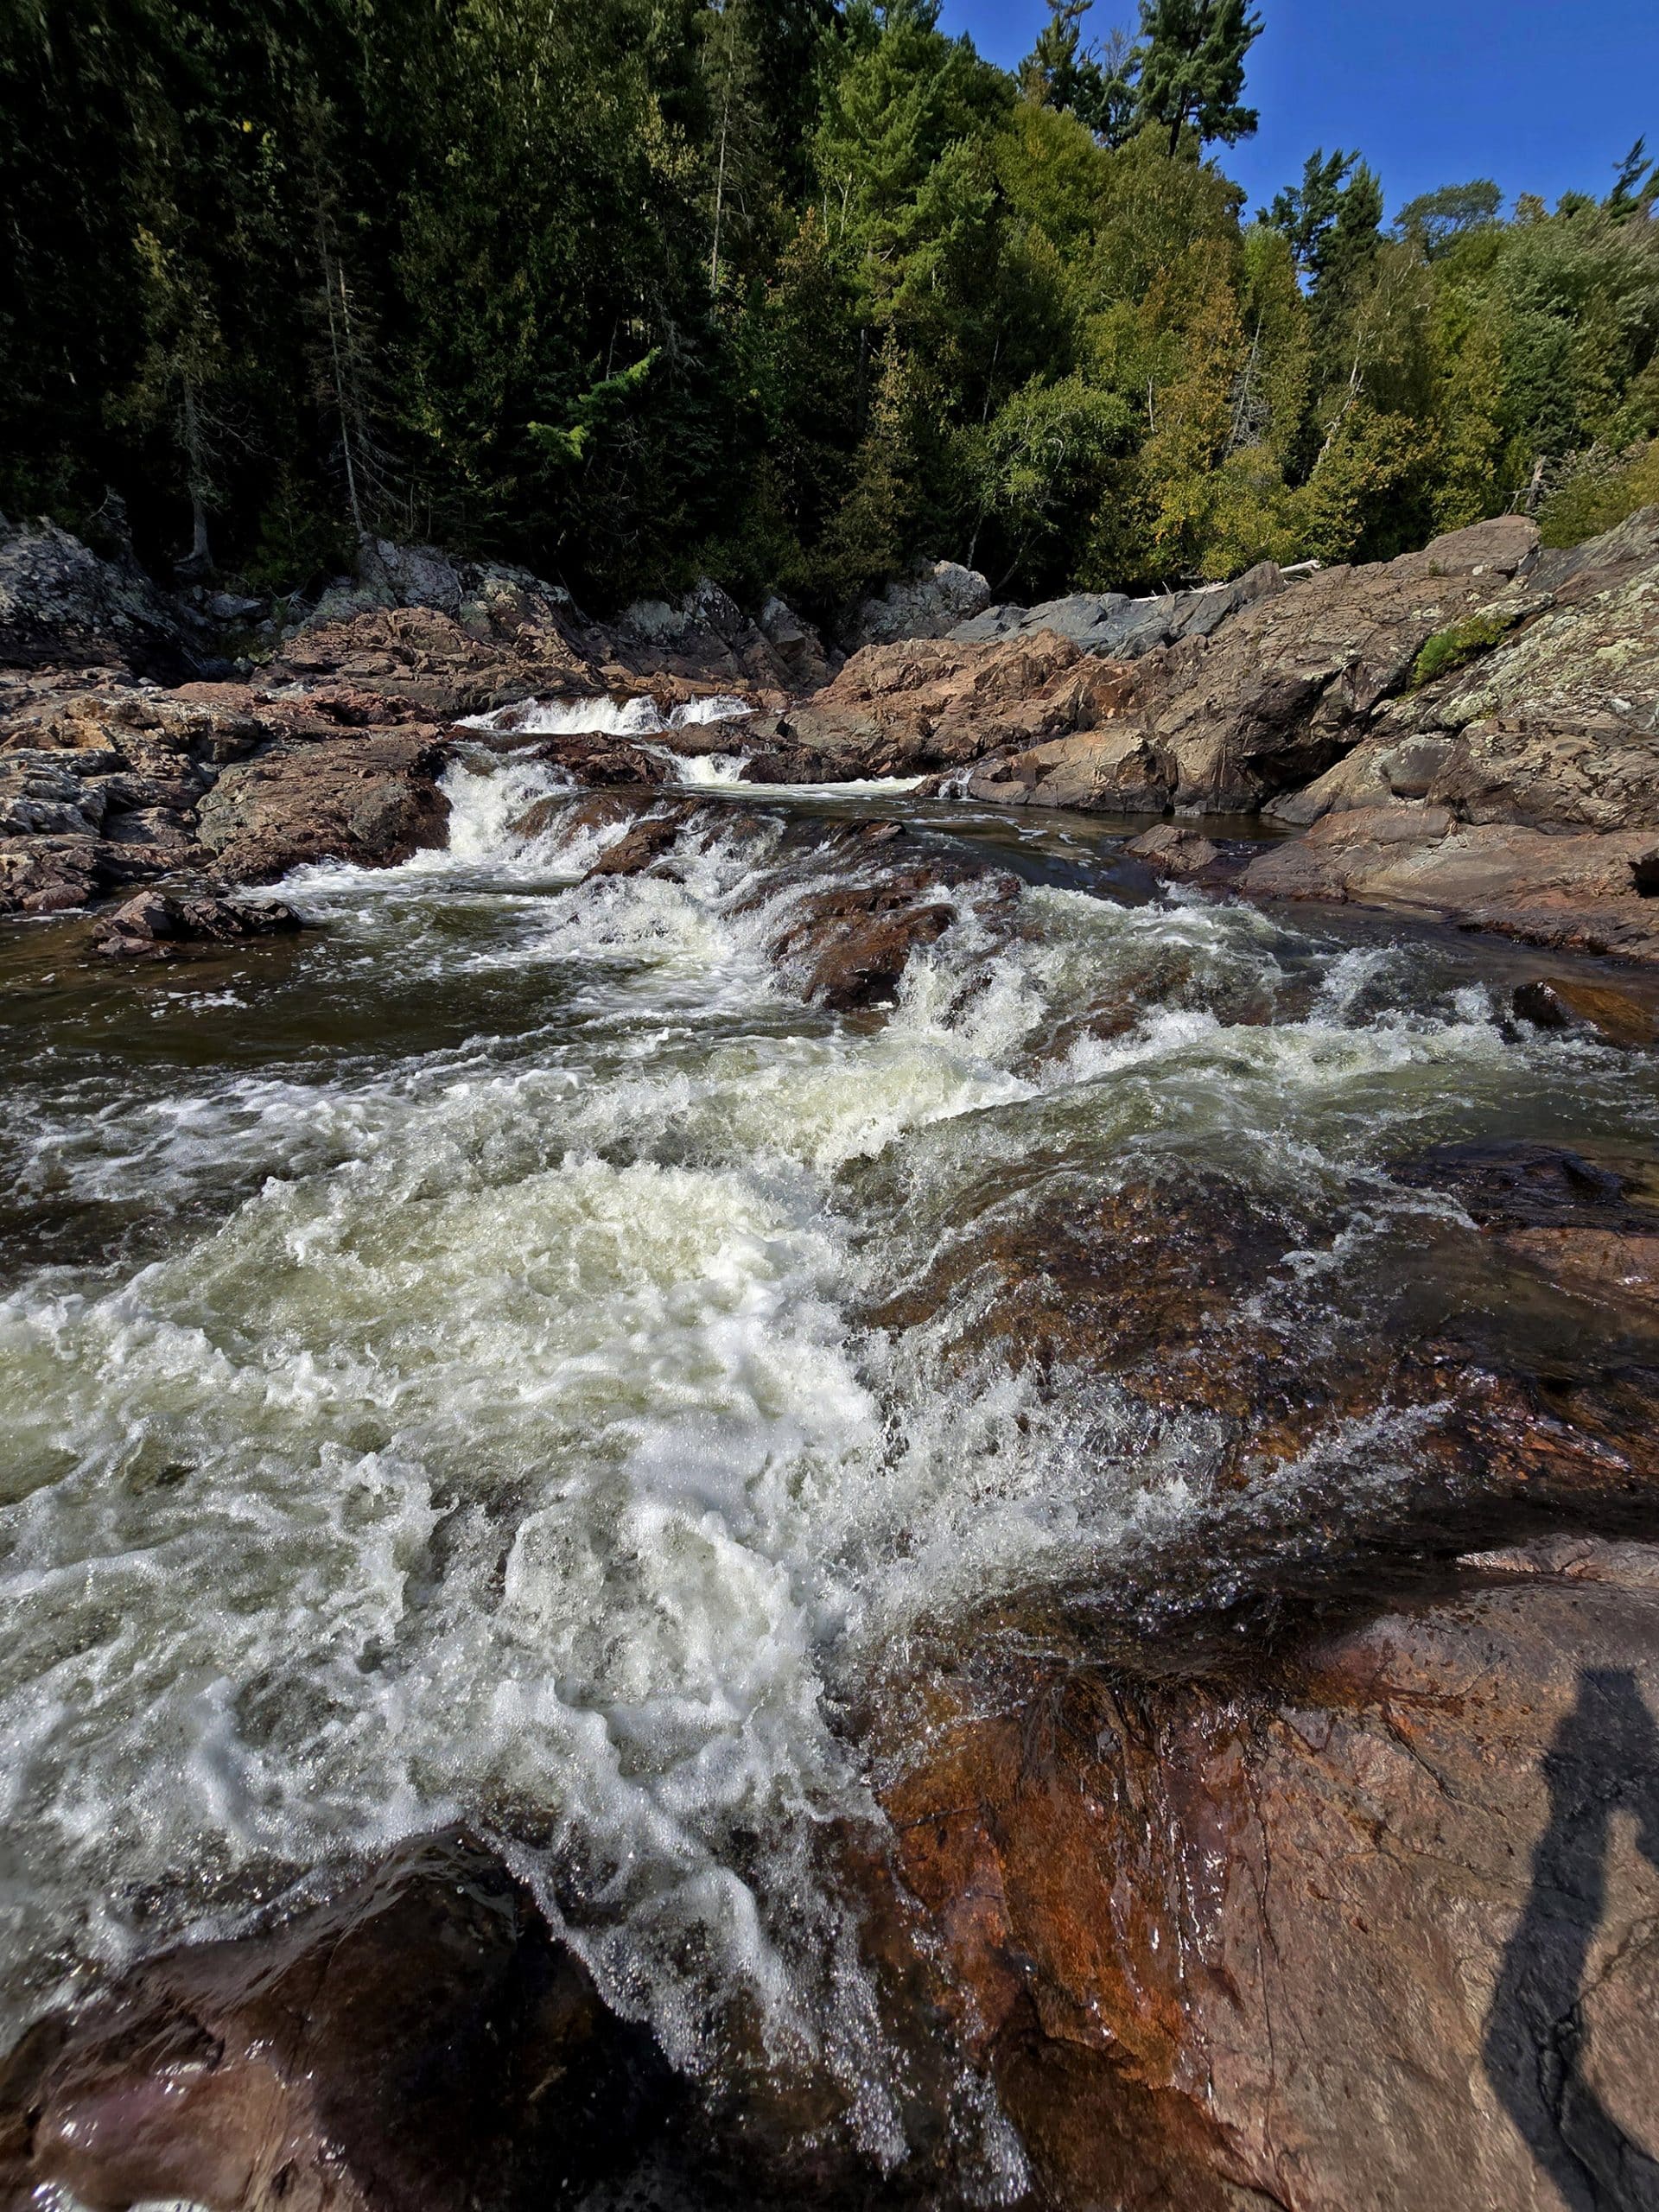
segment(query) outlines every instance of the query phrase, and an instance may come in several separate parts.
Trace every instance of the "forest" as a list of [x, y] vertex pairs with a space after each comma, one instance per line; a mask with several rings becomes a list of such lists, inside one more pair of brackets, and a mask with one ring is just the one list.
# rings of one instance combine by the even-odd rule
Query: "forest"
[[1641, 145], [1608, 164], [1605, 192], [1504, 205], [1491, 181], [1453, 182], [1395, 213], [1361, 151], [1319, 146], [1265, 209], [1227, 178], [1226, 151], [1255, 127], [1247, 76], [1258, 20], [1240, 0], [1146, 0], [1129, 29], [1098, 29], [1085, 0], [1056, 0], [1033, 54], [1012, 74], [939, 29], [934, 0], [8, 0], [0, 35], [0, 510], [44, 515], [160, 569], [296, 591], [349, 564], [363, 531], [525, 563], [600, 609], [709, 573], [741, 597], [773, 588], [828, 616], [924, 555], [966, 560], [1014, 597], [1226, 577], [1260, 560], [1382, 558], [1477, 518], [1520, 507], [1567, 543], [1659, 496], [1659, 176]]

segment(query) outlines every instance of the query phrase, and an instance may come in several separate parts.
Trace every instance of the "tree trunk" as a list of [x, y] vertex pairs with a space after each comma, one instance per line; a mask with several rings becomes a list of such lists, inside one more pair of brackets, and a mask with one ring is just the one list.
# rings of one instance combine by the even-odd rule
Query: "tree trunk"
[[208, 486], [206, 455], [194, 380], [188, 372], [182, 379], [182, 420], [187, 463], [187, 482], [192, 506], [192, 547], [185, 565], [196, 575], [209, 573], [213, 566], [206, 496]]
[[[341, 427], [341, 438], [349, 503], [354, 531], [359, 544], [366, 535], [359, 492], [353, 452], [353, 413], [347, 391], [346, 366], [334, 301], [334, 270], [329, 252], [322, 214], [319, 207], [317, 228], [336, 404]], [[346, 302], [343, 270], [340, 276], [342, 309]]]
[[735, 18], [729, 18], [726, 79], [722, 104], [710, 268], [710, 293], [717, 293], [718, 284], [729, 124], [734, 67]]

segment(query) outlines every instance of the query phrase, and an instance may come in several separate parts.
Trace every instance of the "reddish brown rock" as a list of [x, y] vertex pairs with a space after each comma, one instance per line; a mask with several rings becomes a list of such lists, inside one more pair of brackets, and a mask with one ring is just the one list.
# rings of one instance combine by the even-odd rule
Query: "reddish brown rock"
[[1421, 802], [1402, 802], [1324, 815], [1303, 837], [1276, 845], [1251, 863], [1241, 880], [1247, 893], [1263, 898], [1354, 900], [1443, 916], [1532, 944], [1647, 959], [1659, 958], [1659, 918], [1649, 893], [1659, 880], [1659, 840], [1651, 830], [1596, 835], [1553, 835], [1522, 826], [1462, 826], [1444, 808]]
[[267, 688], [294, 683], [312, 693], [322, 687], [369, 694], [377, 703], [376, 721], [390, 720], [380, 702], [393, 702], [425, 720], [443, 722], [484, 712], [536, 693], [593, 692], [604, 688], [598, 671], [555, 611], [505, 634], [473, 635], [454, 615], [425, 607], [378, 609], [304, 630], [290, 639], [264, 675]]
[[1130, 674], [1118, 664], [1093, 658], [1052, 632], [1030, 635], [972, 644], [929, 639], [868, 647], [849, 659], [834, 683], [784, 718], [783, 735], [791, 746], [858, 762], [865, 775], [920, 773], [976, 762], [988, 753], [1025, 749], [1062, 733], [1096, 727], [1129, 697]]
[[1078, 1666], [1031, 1679], [988, 1718], [972, 1692], [887, 1795], [906, 1875], [962, 1981], [959, 2031], [986, 2056], [1038, 2171], [1039, 2202], [1205, 2211], [1260, 2202], [1307, 2212], [1456, 2205], [1467, 2212], [1537, 2212], [1659, 2202], [1659, 2050], [1647, 2028], [1659, 1988], [1659, 1565], [1652, 1550], [1579, 1542], [1478, 1561], [1451, 1596], [1405, 1606], [1266, 1669], [1248, 1689], [1136, 1686]]
[[630, 2164], [671, 2101], [670, 2075], [648, 2033], [611, 2015], [575, 1954], [553, 1937], [533, 1900], [490, 1853], [461, 1835], [405, 1845], [358, 1890], [267, 1935], [182, 1948], [149, 1960], [77, 2015], [48, 2018], [27, 2036], [0, 2072], [0, 2202], [20, 2212], [48, 2186], [68, 2190], [93, 2212], [117, 2212], [139, 2200], [176, 2197], [231, 2212], [458, 2212], [480, 2205], [537, 2212]]
[[1172, 802], [1197, 811], [1244, 811], [1319, 774], [1360, 741], [1381, 704], [1404, 691], [1428, 639], [1478, 613], [1515, 622], [1550, 602], [1512, 580], [1536, 550], [1536, 533], [1529, 524], [1512, 518], [1438, 540], [1422, 553], [1364, 568], [1325, 569], [1246, 603], [1209, 632], [1190, 634], [1137, 660], [1110, 709], [1044, 736], [1049, 741], [975, 780], [976, 795], [1020, 803], [1124, 810]]
[[448, 803], [437, 787], [446, 755], [430, 729], [419, 727], [311, 741], [283, 747], [226, 770], [199, 809], [199, 839], [225, 874], [241, 882], [270, 882], [304, 862], [333, 858], [369, 866], [392, 866], [422, 848], [442, 843], [448, 820]]
[[100, 866], [100, 841], [92, 836], [16, 836], [0, 841], [0, 914], [36, 915], [73, 910], [90, 903], [106, 878]]
[[1592, 1035], [1599, 1041], [1624, 1049], [1653, 1046], [1659, 1033], [1655, 1008], [1627, 990], [1574, 977], [1554, 976], [1534, 980], [1517, 988], [1512, 999], [1516, 1013], [1539, 1028]]
[[1199, 831], [1172, 823], [1160, 824], [1127, 842], [1126, 852], [1145, 861], [1158, 874], [1175, 880], [1187, 880], [1212, 871], [1221, 858], [1220, 849]]
[[94, 940], [98, 951], [112, 957], [164, 960], [199, 954], [232, 944], [297, 932], [302, 925], [293, 910], [277, 900], [252, 901], [219, 894], [178, 895], [151, 889], [130, 899], [100, 920]]
[[1383, 807], [1398, 799], [1427, 799], [1459, 821], [1473, 824], [1512, 823], [1553, 831], [1605, 831], [1659, 828], [1659, 750], [1651, 734], [1607, 714], [1565, 721], [1543, 709], [1529, 709], [1465, 728], [1368, 739], [1306, 788], [1276, 800], [1265, 810], [1275, 818], [1302, 825], [1349, 809]]

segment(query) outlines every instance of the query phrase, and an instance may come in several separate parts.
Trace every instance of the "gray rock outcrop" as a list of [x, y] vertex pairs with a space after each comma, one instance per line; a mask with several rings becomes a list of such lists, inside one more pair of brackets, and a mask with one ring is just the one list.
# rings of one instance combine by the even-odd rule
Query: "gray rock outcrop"
[[955, 562], [940, 560], [925, 563], [861, 604], [848, 627], [843, 642], [849, 652], [902, 640], [946, 637], [959, 625], [983, 613], [991, 601], [990, 587], [982, 575]]
[[200, 639], [187, 636], [188, 619], [181, 607], [166, 601], [134, 563], [107, 562], [54, 524], [45, 522], [0, 533], [0, 666], [27, 668], [124, 665], [175, 683], [200, 671], [204, 653]]

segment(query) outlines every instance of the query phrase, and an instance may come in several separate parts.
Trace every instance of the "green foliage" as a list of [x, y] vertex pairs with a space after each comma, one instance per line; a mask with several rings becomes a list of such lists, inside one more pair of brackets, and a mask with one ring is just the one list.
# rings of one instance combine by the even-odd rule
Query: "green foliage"
[[660, 355], [660, 348], [654, 347], [636, 364], [606, 377], [571, 404], [566, 425], [554, 426], [531, 421], [527, 429], [553, 462], [575, 465], [585, 458], [594, 434], [620, 414], [638, 394]]
[[1445, 187], [1411, 200], [1396, 215], [1395, 227], [1398, 234], [1418, 245], [1427, 259], [1435, 259], [1460, 238], [1497, 221], [1503, 198], [1498, 186], [1491, 180], [1478, 180], [1466, 185]]
[[1511, 615], [1497, 613], [1471, 617], [1427, 639], [1414, 664], [1410, 689], [1416, 690], [1455, 670], [1499, 643], [1516, 618]]
[[1599, 456], [1578, 467], [1543, 505], [1539, 516], [1542, 543], [1552, 547], [1571, 547], [1617, 525], [1643, 507], [1659, 505], [1659, 440], [1654, 440], [1618, 459], [1597, 465]]
[[0, 506], [86, 527], [125, 511], [143, 557], [242, 575], [266, 588], [316, 585], [371, 531], [526, 562], [601, 607], [709, 572], [745, 594], [778, 587], [827, 615], [925, 554], [970, 558], [1009, 593], [1033, 598], [1080, 585], [1135, 588], [1230, 574], [1262, 557], [1372, 558], [1522, 503], [1563, 543], [1659, 496], [1659, 175], [1640, 144], [1615, 169], [1611, 192], [1503, 209], [1486, 181], [1424, 194], [1386, 225], [1382, 183], [1356, 152], [1318, 150], [1255, 222], [1206, 148], [1252, 130], [1244, 73], [1259, 23], [1244, 0], [1144, 0], [1135, 33], [1091, 37], [1089, 0], [1055, 0], [1017, 77], [940, 31], [936, 0], [13, 0], [0, 22]]
[[1107, 144], [1116, 146], [1128, 137], [1136, 124], [1139, 79], [1145, 55], [1122, 31], [1114, 32], [1104, 47], [1083, 47], [1083, 26], [1092, 7], [1092, 0], [1048, 0], [1050, 16], [1019, 73], [1022, 90], [1032, 99], [1071, 113]]
[[1179, 152], [1183, 132], [1190, 127], [1199, 142], [1220, 141], [1231, 144], [1255, 131], [1259, 119], [1256, 111], [1242, 105], [1246, 54], [1262, 29], [1261, 18], [1247, 11], [1246, 0], [1141, 0], [1141, 29], [1146, 46], [1137, 87], [1136, 118], [1167, 132], [1170, 155]]

